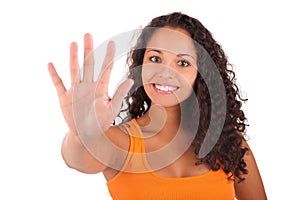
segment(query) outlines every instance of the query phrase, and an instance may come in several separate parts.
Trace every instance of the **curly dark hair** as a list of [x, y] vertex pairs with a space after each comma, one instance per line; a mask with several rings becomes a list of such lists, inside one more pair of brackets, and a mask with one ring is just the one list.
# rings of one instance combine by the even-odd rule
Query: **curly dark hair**
[[[165, 27], [180, 28], [187, 31], [193, 40], [195, 45], [201, 46], [212, 60], [217, 68], [217, 74], [213, 72], [206, 63], [207, 57], [203, 55], [203, 50], [197, 48], [197, 62], [198, 72], [194, 89], [196, 97], [196, 102], [190, 99], [186, 100], [189, 104], [185, 110], [191, 116], [200, 116], [198, 121], [188, 120], [197, 125], [197, 133], [192, 144], [198, 160], [195, 164], [198, 165], [202, 163], [207, 165], [214, 171], [221, 169], [227, 174], [229, 179], [233, 179], [237, 178], [238, 182], [244, 181], [243, 174], [247, 174], [246, 164], [243, 158], [248, 149], [241, 146], [244, 139], [246, 123], [246, 118], [241, 108], [242, 102], [247, 100], [241, 98], [239, 90], [236, 84], [235, 74], [232, 69], [224, 52], [221, 47], [213, 38], [211, 33], [196, 19], [179, 12], [175, 12], [170, 14], [157, 17], [152, 20], [142, 31], [135, 46], [128, 57], [129, 71], [129, 78], [134, 79], [134, 85], [130, 93], [125, 99], [127, 106], [124, 110], [127, 110], [129, 118], [138, 118], [147, 112], [151, 105], [151, 101], [142, 87], [141, 71], [141, 67], [137, 67], [142, 65], [146, 46], [155, 29], [145, 29], [154, 27], [159, 28]], [[212, 107], [212, 101], [206, 81], [215, 82], [216, 77], [221, 77], [224, 90], [225, 90], [224, 100], [218, 104], [224, 104], [226, 115], [222, 123], [221, 134], [217, 135], [217, 141], [213, 148], [208, 154], [203, 157], [199, 157], [198, 153], [200, 150], [209, 127], [213, 122], [218, 120], [218, 112], [215, 117], [211, 115]], [[218, 85], [213, 85], [213, 88], [218, 88]], [[199, 109], [194, 109], [197, 105]]]

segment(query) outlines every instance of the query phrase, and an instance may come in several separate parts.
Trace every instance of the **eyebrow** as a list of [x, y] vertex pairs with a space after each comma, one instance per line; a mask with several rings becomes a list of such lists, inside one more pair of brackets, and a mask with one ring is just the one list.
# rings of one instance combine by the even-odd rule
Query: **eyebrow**
[[160, 54], [162, 54], [162, 51], [157, 49], [149, 49], [145, 52], [149, 52], [152, 51], [156, 52]]
[[[186, 56], [190, 57], [195, 60], [195, 59], [192, 55], [185, 53], [181, 53], [176, 55], [178, 57], [182, 57]], [[162, 54], [164, 53], [160, 50], [156, 49], [149, 49], [145, 52], [148, 52], [153, 51], [159, 53], [157, 54]]]
[[181, 54], [177, 54], [177, 57], [181, 57], [186, 56], [190, 57], [195, 60], [195, 59], [192, 55], [183, 53]]

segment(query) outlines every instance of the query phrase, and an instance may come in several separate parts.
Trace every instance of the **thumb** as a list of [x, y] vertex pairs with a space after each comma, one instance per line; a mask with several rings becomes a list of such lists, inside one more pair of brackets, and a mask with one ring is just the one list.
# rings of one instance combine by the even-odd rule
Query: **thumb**
[[132, 79], [127, 79], [121, 84], [120, 85], [117, 89], [111, 100], [112, 112], [115, 118], [119, 113], [122, 105], [122, 102], [125, 97], [128, 93], [134, 82]]

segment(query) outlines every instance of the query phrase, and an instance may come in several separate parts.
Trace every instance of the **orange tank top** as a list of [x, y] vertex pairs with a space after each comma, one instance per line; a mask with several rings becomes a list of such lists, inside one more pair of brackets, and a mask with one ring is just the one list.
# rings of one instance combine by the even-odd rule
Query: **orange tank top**
[[144, 155], [145, 150], [143, 137], [139, 137], [142, 133], [135, 119], [125, 124], [125, 126], [130, 136], [130, 149], [125, 164], [118, 174], [107, 182], [108, 189], [111, 195], [114, 200], [200, 200], [234, 200], [235, 197], [234, 184], [232, 180], [228, 180], [228, 175], [223, 170], [213, 171], [211, 170], [207, 173], [196, 176], [180, 178], [169, 178], [161, 176], [151, 169], [146, 172], [138, 173], [134, 173], [132, 169], [129, 171], [125, 169], [130, 166], [130, 169], [144, 167], [150, 169], [145, 156], [136, 156], [136, 154]]

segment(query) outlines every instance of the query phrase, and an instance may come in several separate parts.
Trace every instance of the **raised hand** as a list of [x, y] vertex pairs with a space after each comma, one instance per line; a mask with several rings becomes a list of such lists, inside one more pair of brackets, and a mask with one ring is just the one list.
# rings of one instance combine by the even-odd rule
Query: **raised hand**
[[84, 35], [84, 60], [82, 81], [81, 79], [78, 60], [78, 49], [76, 43], [72, 43], [70, 47], [70, 65], [71, 87], [68, 91], [57, 73], [52, 63], [48, 63], [48, 68], [59, 97], [61, 109], [66, 122], [72, 132], [76, 133], [81, 132], [89, 133], [98, 130], [105, 132], [107, 130], [120, 110], [123, 99], [128, 92], [133, 83], [133, 80], [126, 80], [121, 84], [112, 98], [108, 97], [108, 87], [109, 79], [112, 69], [115, 50], [115, 46], [113, 42], [109, 42], [101, 73], [96, 81], [93, 80], [94, 74], [94, 60], [92, 36], [89, 34]]

